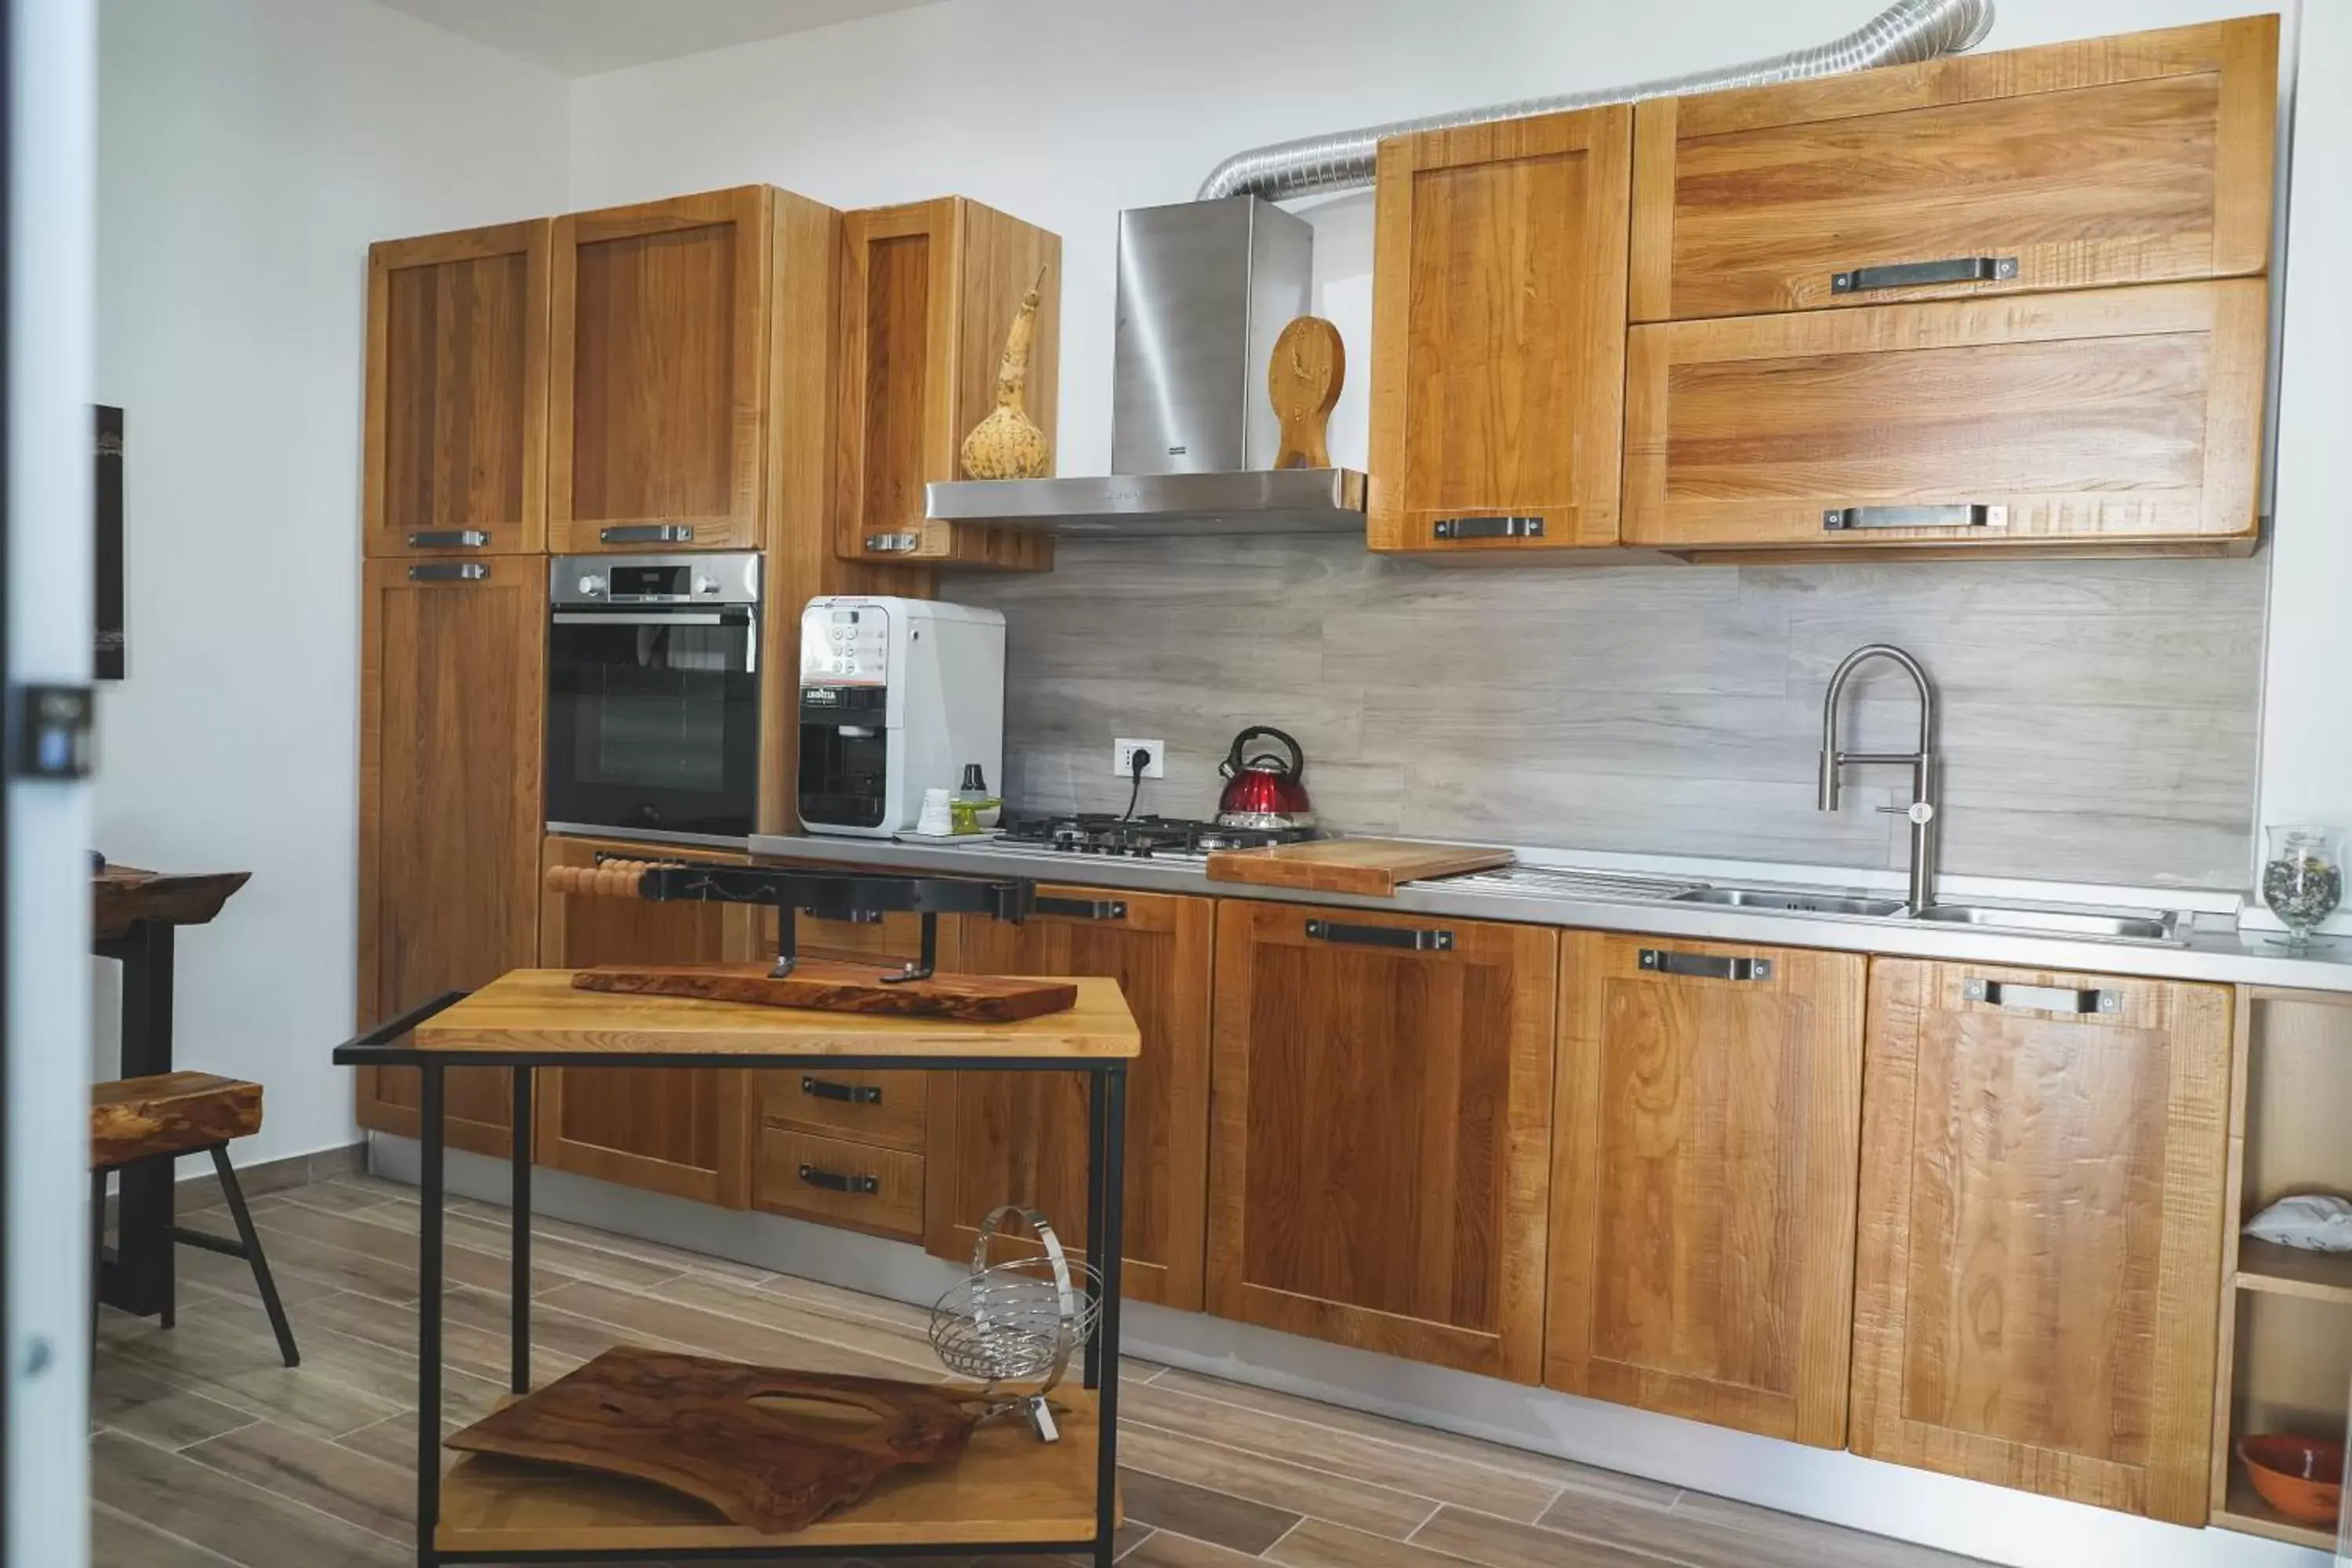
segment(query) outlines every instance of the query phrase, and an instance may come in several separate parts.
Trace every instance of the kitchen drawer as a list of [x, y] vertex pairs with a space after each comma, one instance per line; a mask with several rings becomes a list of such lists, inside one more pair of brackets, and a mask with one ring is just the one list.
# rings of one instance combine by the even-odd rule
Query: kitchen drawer
[[[925, 1160], [921, 1155], [775, 1127], [761, 1128], [754, 1179], [754, 1205], [759, 1208], [909, 1240], [919, 1240], [922, 1233]], [[849, 1184], [850, 1190], [840, 1190], [825, 1183], [836, 1180]]]
[[2251, 541], [2255, 532], [2268, 295], [2264, 279], [2248, 279], [1635, 327], [1629, 349], [1625, 542], [1664, 548], [1962, 546]]
[[905, 1070], [864, 1071], [812, 1068], [760, 1073], [761, 1121], [767, 1124], [837, 1136], [862, 1143], [919, 1152], [925, 1147], [929, 1074]]
[[[1635, 321], [1699, 319], [1990, 293], [2012, 293], [2251, 274], [2265, 269], [2271, 232], [2278, 18], [2265, 16], [2077, 42], [1642, 104], [1636, 117], [1630, 307]], [[1954, 276], [1981, 258], [1985, 278]]]

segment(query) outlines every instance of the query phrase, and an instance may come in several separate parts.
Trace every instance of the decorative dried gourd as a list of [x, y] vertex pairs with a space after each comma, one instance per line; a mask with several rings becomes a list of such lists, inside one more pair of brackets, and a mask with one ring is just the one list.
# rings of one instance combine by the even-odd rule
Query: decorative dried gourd
[[1041, 268], [1009, 330], [1000, 366], [995, 407], [965, 437], [960, 451], [965, 475], [973, 479], [1009, 479], [1044, 478], [1051, 468], [1051, 449], [1048, 436], [1027, 416], [1024, 402], [1029, 359], [1045, 268]]

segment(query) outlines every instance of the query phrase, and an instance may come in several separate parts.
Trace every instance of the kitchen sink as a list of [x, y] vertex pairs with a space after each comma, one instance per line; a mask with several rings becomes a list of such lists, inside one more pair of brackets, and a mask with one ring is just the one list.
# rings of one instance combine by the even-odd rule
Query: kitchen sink
[[1676, 896], [1675, 901], [1769, 910], [1878, 917], [1898, 915], [1906, 907], [1901, 900], [1748, 889], [1701, 887]]
[[1961, 905], [1935, 905], [1912, 917], [1931, 923], [1962, 924], [2075, 936], [2160, 942], [2177, 942], [2178, 914], [2153, 917], [2081, 910]]

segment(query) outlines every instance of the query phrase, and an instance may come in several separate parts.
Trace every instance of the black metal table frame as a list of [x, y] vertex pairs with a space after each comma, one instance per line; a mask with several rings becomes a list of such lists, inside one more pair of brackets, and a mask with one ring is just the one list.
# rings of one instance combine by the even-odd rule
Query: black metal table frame
[[[394, 1043], [469, 993], [454, 991], [336, 1047], [332, 1058], [338, 1065], [417, 1068], [421, 1070], [417, 1488], [418, 1568], [471, 1563], [703, 1561], [853, 1556], [876, 1559], [944, 1552], [992, 1555], [1091, 1551], [1096, 1568], [1110, 1568], [1118, 1521], [1117, 1442], [1128, 1058], [992, 1058], [723, 1052], [577, 1053], [552, 1051], [435, 1051]], [[1089, 1074], [1087, 1257], [1096, 1266], [1097, 1327], [1084, 1347], [1084, 1385], [1097, 1393], [1096, 1531], [1092, 1541], [977, 1542], [950, 1539], [899, 1545], [795, 1545], [785, 1536], [770, 1544], [719, 1548], [612, 1548], [580, 1550], [442, 1550], [435, 1544], [440, 1515], [445, 1140], [443, 1126], [445, 1073], [451, 1068], [506, 1067], [512, 1071], [510, 1386], [517, 1394], [530, 1392], [530, 1237], [533, 1071], [539, 1068], [785, 1068], [812, 1065], [862, 1070], [1076, 1071]]]

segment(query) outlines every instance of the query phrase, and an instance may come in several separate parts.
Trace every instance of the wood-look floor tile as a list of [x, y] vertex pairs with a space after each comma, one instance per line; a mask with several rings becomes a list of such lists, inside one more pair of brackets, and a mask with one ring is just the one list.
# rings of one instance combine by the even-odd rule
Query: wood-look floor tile
[[[244, 1260], [184, 1246], [175, 1249], [174, 1274], [181, 1286], [195, 1285], [216, 1294], [234, 1296], [247, 1301], [256, 1312], [260, 1311], [258, 1292], [250, 1266]], [[269, 1257], [275, 1281], [282, 1304], [289, 1310], [310, 1300], [340, 1291], [344, 1285], [279, 1267], [273, 1250], [265, 1239], [265, 1255]], [[193, 1228], [226, 1236], [233, 1229], [224, 1215], [212, 1224], [192, 1217], [183, 1220]]]
[[[761, 1282], [729, 1284], [720, 1294], [693, 1285], [691, 1279], [655, 1288], [650, 1293], [668, 1299], [693, 1301], [761, 1321], [771, 1321], [766, 1302], [780, 1301], [860, 1329], [858, 1341], [843, 1341], [829, 1328], [812, 1328], [818, 1336], [906, 1360], [934, 1372], [938, 1366], [929, 1341], [929, 1309], [864, 1294], [822, 1283], [779, 1274]], [[1123, 1386], [1134, 1386], [1151, 1381], [1167, 1369], [1162, 1364], [1122, 1355], [1120, 1363]]]
[[1336, 1405], [1278, 1391], [1257, 1388], [1171, 1367], [1153, 1380], [1156, 1386], [1397, 1445], [1414, 1453], [1445, 1457], [1552, 1486], [1608, 1496], [1664, 1510], [1672, 1506], [1681, 1490], [1675, 1486]]
[[928, 1338], [928, 1314], [908, 1309], [919, 1321], [909, 1321], [906, 1314], [877, 1311], [862, 1323], [833, 1311], [814, 1310], [789, 1295], [768, 1292], [738, 1283], [689, 1275], [677, 1278], [648, 1293], [658, 1299], [782, 1331], [909, 1369], [904, 1375], [938, 1374], [942, 1371]]
[[[1444, 1508], [1411, 1537], [1412, 1543], [1434, 1552], [1461, 1558], [1487, 1568], [1659, 1568], [1660, 1558], [1677, 1563], [1685, 1561], [1664, 1551], [1660, 1536], [1652, 1534], [1637, 1550], [1580, 1533], [1565, 1534], [1540, 1525], [1529, 1525], [1455, 1508]], [[1665, 1518], [1652, 1511], [1647, 1518], [1654, 1529], [1663, 1531]], [[1759, 1568], [1752, 1561], [1745, 1568]]]
[[230, 1559], [173, 1535], [132, 1515], [95, 1503], [90, 1510], [90, 1545], [92, 1568], [233, 1568]]
[[[340, 1445], [400, 1471], [413, 1486], [415, 1454], [415, 1412], [410, 1409], [334, 1439]], [[443, 1436], [447, 1436], [469, 1423], [465, 1419], [445, 1418], [442, 1424]]]
[[[275, 1257], [283, 1237], [298, 1237], [304, 1242], [371, 1259], [401, 1272], [409, 1300], [415, 1296], [416, 1232], [377, 1223], [364, 1214], [332, 1215], [291, 1205], [256, 1218], [265, 1247]], [[511, 1284], [511, 1261], [504, 1250], [494, 1254], [466, 1245], [445, 1230], [442, 1270], [446, 1282], [504, 1292]], [[551, 1268], [534, 1256], [530, 1287], [535, 1295], [566, 1282], [570, 1278]]]
[[226, 1332], [191, 1321], [184, 1310], [178, 1328], [168, 1331], [152, 1331], [101, 1348], [100, 1362], [121, 1357], [174, 1385], [224, 1404], [330, 1437], [398, 1412], [413, 1403], [413, 1373], [407, 1397], [392, 1397], [351, 1385], [310, 1345], [303, 1366], [290, 1370], [278, 1363], [274, 1342], [268, 1337]]
[[[624, 1329], [558, 1309], [542, 1297], [533, 1299], [530, 1323], [533, 1368], [541, 1382], [554, 1369], [587, 1361], [615, 1344], [625, 1343], [656, 1348], [696, 1348], [639, 1329]], [[445, 1307], [445, 1327], [461, 1327], [490, 1337], [497, 1348], [501, 1370], [492, 1374], [504, 1379], [509, 1361], [510, 1303], [505, 1297], [467, 1290], [451, 1293]]]
[[642, 1333], [695, 1348], [704, 1353], [762, 1364], [916, 1381], [944, 1381], [945, 1372], [845, 1348], [786, 1331], [649, 1296], [638, 1296], [587, 1282], [575, 1282], [540, 1298], [549, 1306], [625, 1331], [625, 1340]]
[[1133, 1468], [1300, 1514], [1351, 1522], [1359, 1527], [1400, 1539], [1409, 1536], [1437, 1506], [1432, 1500], [1364, 1483], [1284, 1460], [1161, 1430], [1138, 1422], [1122, 1411], [1119, 1456]]
[[[1264, 1553], [1267, 1560], [1298, 1568], [1462, 1568], [1465, 1560], [1410, 1542], [1389, 1540], [1326, 1521], [1307, 1519]], [[1570, 1544], [1570, 1552], [1583, 1542]]]
[[[418, 1292], [414, 1256], [399, 1258], [326, 1246], [280, 1229], [262, 1229], [263, 1247], [283, 1298], [292, 1282], [308, 1281], [396, 1300], [415, 1300]], [[216, 1273], [218, 1289], [241, 1293], [253, 1289], [249, 1269], [238, 1259], [218, 1258], [245, 1277], [241, 1292], [234, 1276]], [[190, 1226], [225, 1236], [231, 1234], [226, 1221], [209, 1224], [199, 1221]], [[179, 1248], [182, 1258], [208, 1256], [195, 1248]], [[257, 1226], [281, 1215], [257, 1216]], [[289, 1210], [299, 1213], [316, 1215], [316, 1211]], [[486, 1260], [501, 1268], [496, 1260]]]
[[393, 1181], [363, 1172], [336, 1172], [319, 1184], [343, 1187], [372, 1195], [379, 1200], [415, 1201], [417, 1190], [414, 1185]]
[[[623, 1235], [542, 1215], [534, 1215], [532, 1225], [534, 1241], [541, 1237], [566, 1241], [686, 1271], [746, 1281], [758, 1281], [775, 1277], [772, 1270], [728, 1259], [691, 1252], [657, 1242]], [[469, 1198], [451, 1202], [450, 1212], [503, 1222], [509, 1211], [502, 1206]], [[415, 1189], [394, 1189], [414, 1204]]]
[[[535, 1219], [531, 1230], [534, 1273], [541, 1269], [569, 1278], [593, 1280], [627, 1289], [643, 1290], [686, 1272], [673, 1264], [653, 1262], [548, 1234], [544, 1221]], [[495, 1218], [453, 1210], [445, 1213], [445, 1244], [511, 1261], [511, 1228], [506, 1210], [495, 1211]], [[422, 1212], [415, 1204], [392, 1203], [375, 1206], [357, 1217], [401, 1236], [396, 1257], [413, 1258]]]
[[132, 1516], [168, 1521], [171, 1532], [249, 1568], [413, 1568], [414, 1551], [391, 1540], [189, 1459], [118, 1434], [103, 1433], [92, 1439], [89, 1471], [94, 1500]]
[[258, 1419], [253, 1413], [176, 1385], [161, 1376], [101, 1352], [91, 1384], [90, 1405], [93, 1426], [121, 1432], [163, 1447], [176, 1449], [227, 1432]]
[[1984, 1568], [1980, 1561], [1708, 1494], [1686, 1491], [1673, 1511], [1676, 1528], [1715, 1531], [1734, 1546], [1726, 1557], [1746, 1551], [1748, 1562], [1801, 1568]]
[[1384, 1487], [1530, 1523], [1540, 1517], [1561, 1489], [1557, 1485], [1327, 1426], [1213, 1400], [1156, 1383], [1135, 1388], [1121, 1407], [1132, 1418], [1186, 1436], [1296, 1461]]
[[1256, 1556], [1300, 1521], [1300, 1514], [1140, 1470], [1122, 1468], [1122, 1485], [1126, 1517], [1130, 1521]]
[[1263, 1564], [1265, 1559], [1192, 1538], [1166, 1530], [1156, 1530], [1118, 1561], [1134, 1568], [1243, 1568], [1248, 1564]]
[[409, 1539], [415, 1520], [414, 1469], [406, 1471], [332, 1441], [262, 1421], [183, 1449], [186, 1457], [255, 1486], [395, 1540]]
[[273, 1207], [292, 1204], [330, 1213], [359, 1213], [395, 1201], [389, 1195], [329, 1180], [287, 1189], [249, 1202], [249, 1208], [257, 1215]]

